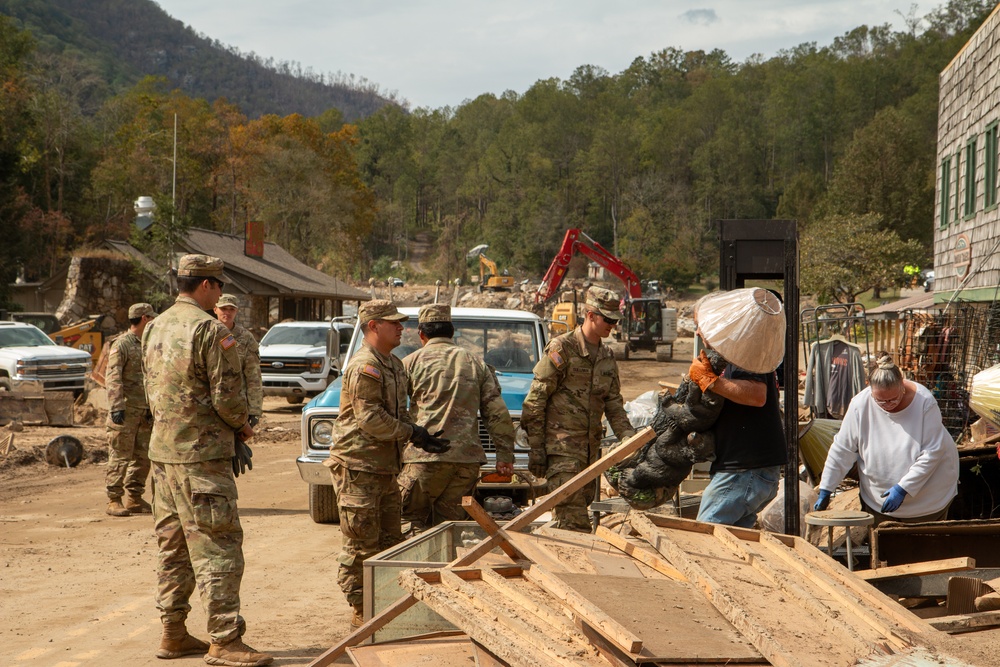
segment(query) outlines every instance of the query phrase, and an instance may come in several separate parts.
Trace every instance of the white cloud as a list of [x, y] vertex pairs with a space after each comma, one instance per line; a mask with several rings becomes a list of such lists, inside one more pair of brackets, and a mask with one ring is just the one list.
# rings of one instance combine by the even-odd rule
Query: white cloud
[[823, 45], [859, 25], [891, 23], [899, 29], [912, 0], [713, 0], [709, 9], [703, 0], [639, 0], [611, 4], [597, 0], [508, 0], [501, 4], [476, 0], [383, 0], [377, 3], [339, 0], [157, 0], [167, 13], [215, 39], [276, 60], [298, 61], [316, 71], [340, 71], [367, 78], [411, 101], [414, 106], [455, 106], [486, 92], [499, 94], [508, 89], [523, 92], [539, 79], [568, 77], [580, 65], [593, 64], [616, 74], [635, 59], [670, 46], [688, 50], [721, 48], [738, 62], [757, 52], [766, 57], [811, 40]]

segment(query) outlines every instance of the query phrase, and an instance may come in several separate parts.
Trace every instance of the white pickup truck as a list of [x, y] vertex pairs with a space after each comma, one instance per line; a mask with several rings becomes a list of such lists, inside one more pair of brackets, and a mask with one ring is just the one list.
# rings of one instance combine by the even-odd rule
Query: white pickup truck
[[295, 404], [323, 392], [340, 373], [340, 356], [347, 351], [353, 327], [349, 324], [335, 320], [331, 322], [285, 322], [274, 325], [261, 340], [259, 349], [264, 396], [284, 396], [289, 403]]
[[13, 391], [30, 388], [40, 388], [44, 391], [72, 391], [76, 397], [83, 392], [86, 378], [91, 369], [92, 355], [86, 351], [58, 345], [36, 326], [22, 322], [0, 321], [0, 391]]

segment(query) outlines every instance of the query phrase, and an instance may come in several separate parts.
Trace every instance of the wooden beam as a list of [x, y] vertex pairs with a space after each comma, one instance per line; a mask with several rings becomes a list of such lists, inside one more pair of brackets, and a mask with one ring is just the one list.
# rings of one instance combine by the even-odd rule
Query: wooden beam
[[[519, 531], [528, 526], [537, 518], [591, 482], [612, 466], [625, 460], [654, 438], [656, 434], [652, 427], [647, 426], [621, 443], [619, 447], [603, 458], [599, 459], [555, 490], [540, 499], [526, 510], [503, 526], [506, 531]], [[369, 637], [379, 629], [416, 603], [416, 597], [409, 595], [395, 602], [311, 663], [310, 667], [327, 667], [342, 655], [347, 647], [356, 645]], [[500, 540], [500, 532], [482, 541], [463, 556], [450, 563], [451, 567], [466, 565], [473, 563], [496, 547]]]
[[513, 577], [504, 576], [491, 570], [483, 570], [483, 580], [504, 596], [516, 603], [544, 621], [556, 627], [570, 627], [571, 623], [568, 614], [561, 613], [565, 609], [560, 603], [558, 610], [537, 602], [531, 597], [523, 593], [510, 581]]
[[[656, 434], [651, 427], [646, 427], [622, 442], [620, 446], [606, 456], [599, 459], [558, 488], [540, 499], [519, 515], [501, 527], [507, 531], [519, 531], [527, 527], [536, 519], [572, 495], [595, 479], [612, 466], [625, 460], [654, 438]], [[473, 562], [496, 546], [499, 541], [498, 536], [491, 536], [472, 549], [463, 557], [452, 563], [452, 565], [465, 565]]]
[[[513, 634], [549, 658], [544, 664], [554, 664], [572, 666], [578, 665], [573, 659], [573, 647], [572, 636], [576, 634], [575, 629], [562, 633], [562, 636], [540, 632], [539, 627], [531, 624], [511, 609], [492, 603], [485, 591], [475, 589], [467, 582], [446, 569], [442, 573], [442, 585], [463, 596], [480, 612], [475, 619], [464, 619], [455, 625], [466, 631], [471, 622], [488, 621], [493, 626], [496, 633], [505, 637]], [[501, 633], [497, 624], [505, 627], [511, 632]], [[583, 644], [584, 639], [581, 635], [578, 641]]]
[[929, 624], [936, 629], [951, 634], [955, 634], [977, 630], [985, 628], [1000, 626], [1000, 611], [988, 611], [968, 614], [954, 615], [928, 619]]
[[311, 662], [307, 667], [327, 667], [332, 664], [345, 652], [347, 648], [359, 644], [370, 637], [385, 625], [416, 604], [418, 600], [411, 595], [401, 598], [378, 614]]
[[525, 571], [524, 576], [558, 600], [560, 600], [591, 626], [628, 653], [638, 654], [642, 649], [642, 640], [555, 575], [535, 565]]
[[874, 570], [855, 571], [855, 576], [870, 582], [872, 581], [904, 576], [913, 576], [971, 570], [976, 568], [975, 559], [970, 557], [953, 558], [901, 565], [881, 568]]
[[684, 575], [659, 556], [633, 544], [624, 537], [602, 526], [598, 526], [596, 535], [600, 537], [616, 548], [667, 577], [676, 581], [689, 581]]
[[[474, 498], [470, 496], [466, 496], [462, 498], [461, 505], [466, 511], [480, 526], [486, 532], [488, 536], [494, 536], [501, 530], [499, 525], [496, 522]], [[520, 560], [524, 558], [522, 554], [506, 539], [500, 539], [498, 546], [513, 560]]]
[[[839, 619], [839, 613], [817, 599], [815, 595], [807, 591], [792, 577], [774, 567], [765, 559], [756, 557], [727, 526], [717, 525], [713, 528], [715, 537], [732, 550], [743, 560], [776, 584], [779, 588], [798, 600], [799, 604], [809, 611], [814, 618], [821, 621], [828, 632], [846, 635], [855, 644], [870, 647], [871, 653], [889, 653], [884, 648], [861, 636], [853, 626]], [[846, 604], [848, 609], [860, 616], [863, 610], [857, 610], [857, 605], [850, 602]], [[886, 628], [878, 626], [874, 629], [882, 635], [887, 635]]]
[[[761, 623], [753, 609], [746, 609], [711, 577], [703, 567], [689, 558], [687, 554], [669, 539], [664, 539], [658, 528], [645, 513], [630, 513], [628, 522], [659, 552], [682, 571], [695, 586], [701, 589], [707, 598], [737, 630], [741, 632], [774, 667], [800, 667], [794, 650], [782, 645], [765, 625]], [[701, 524], [696, 532], [703, 532], [715, 530], [710, 524]]]

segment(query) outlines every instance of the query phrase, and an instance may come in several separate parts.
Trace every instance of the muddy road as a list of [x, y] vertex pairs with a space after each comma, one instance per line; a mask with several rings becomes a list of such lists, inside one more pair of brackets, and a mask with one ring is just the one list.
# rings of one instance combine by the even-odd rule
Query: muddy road
[[[118, 519], [105, 515], [104, 464], [91, 462], [86, 460], [74, 469], [55, 468], [43, 463], [20, 465], [0, 461], [0, 665], [61, 667], [158, 666], [169, 664], [154, 657], [161, 628], [154, 602], [156, 545], [150, 514]], [[304, 665], [349, 632], [350, 611], [336, 584], [336, 556], [341, 545], [338, 526], [313, 524], [308, 515], [306, 487], [299, 477], [294, 462], [300, 451], [299, 406], [287, 406], [281, 399], [267, 399], [261, 435], [253, 440], [254, 469], [239, 480], [240, 514], [245, 533], [246, 572], [242, 584], [242, 612], [248, 623], [247, 643], [276, 656], [275, 665]], [[690, 339], [681, 339], [673, 363], [656, 363], [649, 354], [621, 364], [622, 386], [626, 401], [658, 386], [657, 381], [678, 382], [690, 359]], [[103, 450], [106, 430], [98, 425], [65, 429], [30, 427], [15, 435], [15, 445], [22, 453], [66, 432], [80, 439], [89, 452]], [[194, 596], [187, 626], [204, 639], [205, 618], [199, 600]], [[204, 665], [200, 655], [169, 661], [174, 665]]]

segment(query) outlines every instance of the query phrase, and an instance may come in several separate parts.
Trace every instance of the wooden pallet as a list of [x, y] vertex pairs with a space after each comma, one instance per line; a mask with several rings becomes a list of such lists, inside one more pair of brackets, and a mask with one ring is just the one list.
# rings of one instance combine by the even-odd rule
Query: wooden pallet
[[776, 667], [828, 667], [836, 665], [926, 664], [922, 662], [898, 662], [902, 656], [935, 656], [936, 665], [968, 665], [939, 651], [943, 635], [800, 538], [645, 514], [632, 514], [628, 523], [677, 569], [681, 571], [732, 624]]

